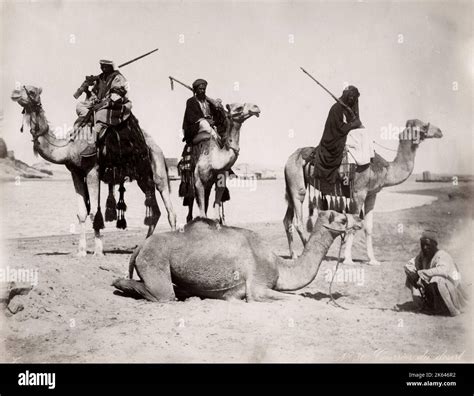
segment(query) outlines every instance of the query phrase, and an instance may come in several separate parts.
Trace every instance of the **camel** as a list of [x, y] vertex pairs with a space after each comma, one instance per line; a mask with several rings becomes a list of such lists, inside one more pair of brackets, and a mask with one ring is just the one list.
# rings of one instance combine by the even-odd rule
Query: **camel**
[[[374, 171], [371, 166], [360, 173], [356, 173], [354, 185], [354, 197], [357, 214], [364, 208], [364, 225], [367, 253], [370, 265], [380, 265], [379, 261], [375, 258], [372, 241], [373, 225], [373, 212], [377, 194], [382, 188], [402, 184], [413, 172], [415, 156], [420, 142], [430, 138], [442, 138], [442, 133], [439, 128], [429, 123], [425, 123], [417, 119], [406, 121], [406, 127], [399, 135], [399, 145], [395, 159], [389, 163], [389, 167]], [[314, 179], [308, 176], [312, 173], [313, 165], [306, 166], [301, 154], [303, 150], [312, 150], [312, 147], [298, 148], [288, 159], [284, 169], [286, 189], [287, 210], [283, 221], [287, 236], [291, 258], [297, 257], [292, 247], [293, 239], [293, 227], [296, 229], [304, 245], [306, 241], [303, 231], [303, 202], [305, 198], [308, 183], [314, 186]], [[344, 264], [353, 264], [352, 253], [352, 248], [354, 233], [348, 233], [345, 245], [344, 258]]]
[[[25, 86], [12, 92], [11, 99], [23, 107], [23, 124], [29, 125], [33, 140], [34, 151], [47, 161], [57, 164], [64, 164], [71, 173], [77, 198], [78, 210], [77, 215], [80, 227], [79, 246], [77, 255], [81, 257], [87, 255], [86, 244], [85, 224], [88, 214], [94, 219], [94, 215], [91, 211], [89, 190], [87, 182], [87, 175], [95, 175], [96, 184], [92, 187], [97, 193], [99, 184], [97, 159], [95, 153], [95, 140], [81, 137], [74, 140], [57, 138], [51, 130], [45, 115], [41, 102], [42, 89], [32, 86]], [[152, 159], [153, 182], [160, 193], [168, 213], [168, 220], [172, 230], [176, 229], [176, 217], [170, 197], [170, 190], [167, 169], [163, 152], [148, 134], [144, 132], [146, 144], [150, 147]], [[103, 256], [103, 245], [100, 231], [95, 231], [95, 246], [94, 255]], [[153, 233], [158, 217], [155, 224], [149, 225], [148, 236]], [[144, 192], [147, 187], [143, 181], [137, 181], [140, 187]], [[153, 200], [157, 207], [156, 198], [153, 193]]]
[[[285, 293], [302, 289], [313, 281], [317, 275], [321, 263], [336, 237], [353, 229], [361, 229], [362, 221], [356, 216], [341, 214], [334, 211], [320, 212], [314, 228], [301, 256], [294, 260], [285, 260], [274, 254], [255, 232], [242, 228], [223, 226], [213, 220], [198, 218], [186, 225], [183, 232], [169, 232], [152, 235], [133, 254], [130, 260], [129, 279], [120, 278], [114, 281], [112, 285], [126, 295], [144, 298], [150, 301], [161, 302], [194, 296], [213, 299], [259, 301], [301, 298], [297, 295]], [[133, 279], [133, 270], [137, 270], [140, 281]]]
[[[254, 115], [259, 117], [260, 111], [257, 105], [247, 103], [241, 104], [234, 103], [227, 106], [226, 121], [227, 123], [226, 132], [223, 138], [223, 148], [213, 137], [203, 144], [207, 145], [198, 159], [194, 169], [195, 193], [200, 212], [200, 217], [206, 218], [210, 193], [213, 185], [217, 183], [221, 186], [225, 186], [226, 178], [226, 174], [234, 164], [238, 157], [240, 149], [239, 145], [241, 125], [248, 119]], [[216, 217], [223, 223], [222, 205], [221, 201], [223, 189], [219, 189], [216, 198], [214, 205], [216, 209]], [[189, 206], [189, 210], [187, 218], [188, 222], [192, 220], [193, 201]]]

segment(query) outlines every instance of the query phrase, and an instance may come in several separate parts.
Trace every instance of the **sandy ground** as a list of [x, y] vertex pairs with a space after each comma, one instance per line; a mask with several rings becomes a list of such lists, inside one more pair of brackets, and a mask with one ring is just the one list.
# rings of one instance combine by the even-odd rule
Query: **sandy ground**
[[[427, 362], [450, 362], [473, 361], [472, 324], [472, 310], [457, 317], [438, 317], [406, 311], [398, 312], [392, 309], [395, 304], [410, 301], [409, 293], [404, 287], [403, 264], [417, 252], [419, 235], [422, 229], [435, 227], [440, 230], [441, 247], [449, 251], [456, 260], [470, 292], [472, 288], [472, 186], [464, 184], [443, 189], [422, 191], [439, 198], [434, 203], [420, 207], [375, 215], [375, 252], [382, 265], [378, 267], [367, 266], [363, 233], [358, 233], [354, 247], [355, 266], [341, 266], [346, 277], [337, 277], [332, 289], [337, 302], [347, 310], [331, 305], [328, 294], [328, 270], [334, 269], [339, 243], [339, 239], [334, 243], [314, 282], [298, 292], [306, 297], [303, 301], [258, 303], [232, 302], [192, 298], [185, 301], [162, 304], [115, 295], [111, 281], [126, 274], [131, 251], [144, 237], [144, 231], [112, 232], [104, 237], [106, 256], [99, 258], [89, 255], [85, 258], [76, 258], [73, 253], [77, 247], [76, 235], [14, 239], [6, 241], [5, 251], [8, 267], [38, 270], [38, 284], [27, 295], [15, 297], [16, 302], [24, 305], [24, 309], [13, 315], [3, 306], [1, 310], [2, 349], [0, 360], [8, 362]], [[288, 255], [283, 225], [279, 222], [247, 225], [270, 243], [279, 255]], [[93, 246], [92, 235], [88, 236], [89, 247]]]

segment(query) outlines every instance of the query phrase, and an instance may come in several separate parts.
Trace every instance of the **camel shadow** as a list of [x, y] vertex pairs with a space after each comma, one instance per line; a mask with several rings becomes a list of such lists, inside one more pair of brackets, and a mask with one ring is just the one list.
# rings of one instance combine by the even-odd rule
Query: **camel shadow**
[[[319, 301], [325, 299], [329, 299], [331, 298], [329, 294], [321, 292], [312, 293], [308, 292], [305, 292], [300, 295], [306, 298], [310, 298]], [[338, 292], [334, 292], [333, 294], [332, 292], [333, 299], [336, 300], [342, 297], [343, 297], [347, 296], [343, 294]]]
[[[327, 261], [338, 261], [338, 257], [328, 255], [328, 256], [325, 257], [326, 262]], [[361, 263], [362, 264], [367, 262], [367, 260], [359, 259], [353, 259], [353, 262], [357, 263]], [[340, 259], [342, 264], [344, 259], [342, 256]]]
[[55, 256], [70, 255], [70, 253], [68, 252], [44, 252], [42, 253], [36, 253], [35, 256]]
[[118, 249], [108, 250], [104, 250], [104, 254], [131, 254], [134, 252], [135, 248], [130, 248], [132, 249]]
[[430, 316], [434, 315], [434, 313], [430, 311], [423, 307], [420, 307], [420, 305], [414, 302], [409, 300], [404, 303], [400, 304], [396, 304], [392, 309], [393, 311], [398, 312], [409, 312], [418, 314], [422, 314]]

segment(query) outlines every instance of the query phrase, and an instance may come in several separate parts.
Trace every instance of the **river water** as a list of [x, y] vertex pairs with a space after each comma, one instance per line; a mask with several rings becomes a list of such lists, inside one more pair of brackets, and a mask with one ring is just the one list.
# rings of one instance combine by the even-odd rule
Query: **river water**
[[[72, 180], [33, 180], [32, 181], [10, 182], [0, 184], [1, 224], [3, 237], [12, 238], [38, 236], [57, 235], [77, 232], [76, 199]], [[256, 223], [282, 221], [286, 210], [284, 179], [275, 180], [241, 180], [230, 185], [231, 201], [225, 204], [225, 212], [227, 224]], [[447, 183], [417, 183], [412, 179], [400, 185], [386, 189], [378, 194], [375, 212], [392, 211], [428, 204], [436, 200], [433, 196], [418, 194], [408, 194], [403, 192], [433, 188], [446, 187]], [[136, 183], [126, 185], [125, 200], [128, 206], [126, 217], [129, 229], [147, 229], [143, 224], [145, 211], [143, 194]], [[171, 181], [172, 199], [178, 218], [178, 224], [184, 224], [187, 212], [178, 196], [179, 181]], [[159, 196], [158, 201], [162, 214], [157, 230], [169, 230], [165, 209]], [[102, 195], [102, 207], [105, 206], [107, 187], [103, 184]], [[116, 230], [114, 223], [107, 223], [105, 232]], [[211, 208], [209, 217], [215, 216]], [[194, 213], [199, 214], [196, 206]], [[305, 214], [307, 214], [307, 205], [305, 205]], [[214, 201], [211, 194], [211, 203]]]

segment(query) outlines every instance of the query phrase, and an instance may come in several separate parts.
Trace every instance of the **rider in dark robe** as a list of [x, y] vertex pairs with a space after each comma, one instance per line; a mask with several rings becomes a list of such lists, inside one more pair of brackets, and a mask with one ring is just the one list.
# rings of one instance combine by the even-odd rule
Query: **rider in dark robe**
[[216, 129], [223, 123], [222, 114], [220, 111], [221, 104], [218, 100], [214, 100], [206, 96], [206, 92], [207, 82], [202, 79], [198, 79], [193, 84], [193, 90], [195, 94], [187, 100], [183, 123], [184, 138], [183, 139], [188, 145], [192, 145], [195, 138], [199, 133], [203, 132], [217, 138], [217, 133]]
[[342, 161], [345, 146], [348, 133], [354, 129], [360, 128], [362, 125], [359, 118], [358, 105], [359, 92], [357, 88], [353, 86], [348, 86], [343, 92], [340, 100], [352, 110], [353, 115], [342, 105], [337, 101], [330, 109], [325, 125], [323, 135], [319, 144], [313, 154], [313, 160], [316, 167], [316, 176], [332, 184], [336, 182], [338, 175], [338, 169]]

